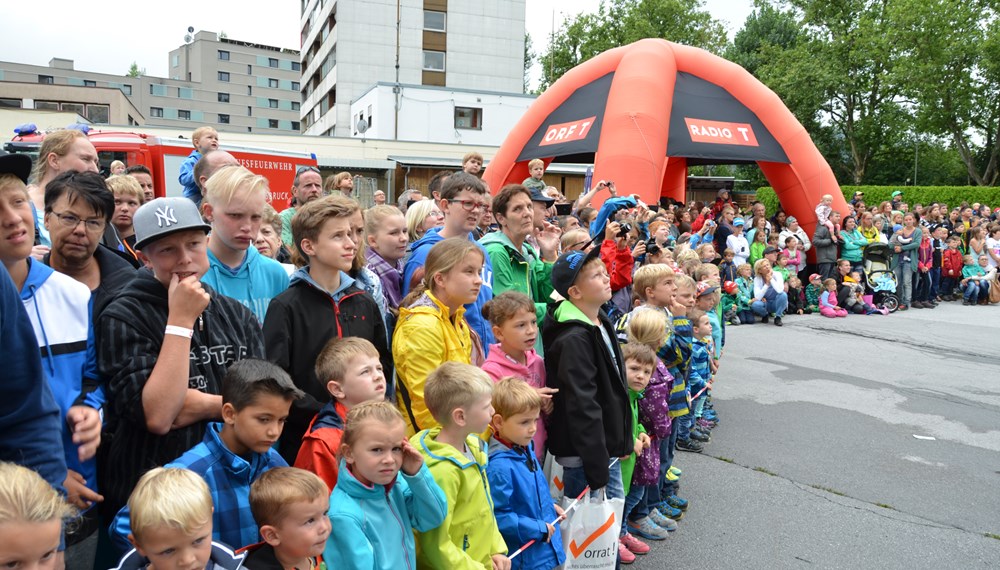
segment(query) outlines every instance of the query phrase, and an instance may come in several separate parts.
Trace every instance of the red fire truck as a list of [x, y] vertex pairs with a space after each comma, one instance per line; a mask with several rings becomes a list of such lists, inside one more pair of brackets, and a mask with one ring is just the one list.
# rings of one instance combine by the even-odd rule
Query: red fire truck
[[[110, 171], [110, 164], [117, 159], [129, 166], [140, 164], [145, 165], [152, 173], [157, 196], [182, 196], [182, 187], [178, 180], [180, 166], [194, 148], [188, 139], [167, 138], [131, 132], [89, 130], [88, 137], [98, 151], [100, 170], [106, 177]], [[246, 168], [268, 179], [271, 192], [269, 199], [272, 206], [279, 212], [288, 206], [291, 196], [290, 191], [296, 170], [302, 166], [317, 166], [317, 160], [314, 154], [226, 145], [222, 145], [220, 149], [229, 152]], [[34, 131], [30, 126], [20, 127], [18, 133], [11, 141], [4, 144], [4, 149], [9, 152], [30, 154], [35, 160], [45, 133]]]

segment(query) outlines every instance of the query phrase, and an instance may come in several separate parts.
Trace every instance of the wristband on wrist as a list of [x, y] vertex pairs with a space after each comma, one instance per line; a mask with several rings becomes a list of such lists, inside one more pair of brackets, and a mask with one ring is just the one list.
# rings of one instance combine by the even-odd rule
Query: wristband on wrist
[[166, 335], [171, 335], [180, 336], [189, 339], [193, 338], [193, 329], [186, 328], [172, 325], [167, 325], [164, 331]]

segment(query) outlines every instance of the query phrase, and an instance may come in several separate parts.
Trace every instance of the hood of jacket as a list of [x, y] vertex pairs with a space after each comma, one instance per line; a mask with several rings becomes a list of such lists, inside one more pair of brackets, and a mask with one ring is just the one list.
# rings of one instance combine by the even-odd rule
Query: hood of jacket
[[254, 271], [259, 263], [261, 256], [255, 247], [251, 247], [246, 250], [246, 254], [242, 263], [234, 271], [219, 260], [209, 248], [207, 252], [210, 262], [210, 267], [209, 272], [215, 272], [217, 275], [217, 279], [243, 279], [251, 277]]
[[[126, 284], [119, 294], [120, 297], [130, 297], [142, 304], [168, 308], [168, 291], [166, 287], [156, 279], [151, 270], [144, 268], [136, 272], [136, 277], [127, 284]], [[211, 293], [215, 290], [207, 289]]]
[[[506, 354], [499, 343], [490, 346], [489, 352], [486, 362], [498, 369], [501, 373], [500, 377], [511, 376], [515, 376], [528, 379], [532, 378], [533, 373], [528, 365], [523, 365]], [[530, 364], [534, 360], [539, 359], [535, 350], [531, 349], [526, 351], [526, 362]]]
[[383, 500], [389, 494], [396, 482], [399, 476], [398, 472], [392, 482], [387, 485], [375, 484], [368, 486], [357, 480], [356, 476], [351, 472], [344, 459], [340, 459], [336, 488], [345, 493], [352, 498], [360, 500]]
[[442, 462], [450, 462], [461, 469], [474, 468], [484, 470], [488, 462], [487, 446], [477, 435], [468, 435], [465, 442], [475, 460], [471, 460], [453, 446], [438, 442], [436, 438], [441, 430], [440, 426], [419, 432], [412, 437], [411, 441], [417, 449], [423, 452], [428, 468]]
[[491, 436], [488, 445], [488, 456], [490, 461], [505, 460], [535, 465], [537, 461], [535, 458], [535, 450], [533, 441], [529, 441], [528, 446], [515, 445], [511, 447]]
[[[422, 295], [415, 300], [409, 307], [401, 307], [399, 321], [402, 322], [406, 315], [415, 314], [427, 314], [436, 316], [445, 321], [451, 321], [452, 317], [450, 308], [446, 306], [429, 291], [425, 291]], [[454, 316], [456, 321], [460, 320], [464, 316], [466, 311], [464, 306], [460, 306], [455, 312]]]
[[523, 242], [521, 250], [519, 252], [508, 236], [500, 230], [486, 235], [478, 242], [485, 247], [493, 244], [497, 244], [501, 245], [511, 252], [519, 257], [521, 261], [535, 260], [539, 258], [538, 254], [531, 244], [526, 241]]
[[356, 280], [343, 271], [340, 272], [340, 284], [337, 290], [332, 294], [316, 282], [309, 273], [309, 265], [298, 268], [292, 275], [289, 284], [290, 287], [301, 283], [311, 286], [320, 291], [325, 292], [337, 302], [344, 296], [346, 290], [354, 285]]
[[409, 251], [411, 254], [416, 251], [425, 247], [429, 247], [445, 239], [439, 234], [443, 226], [428, 229], [422, 237], [410, 244]]
[[[205, 570], [239, 570], [245, 560], [246, 553], [237, 554], [227, 546], [213, 541], [210, 559]], [[142, 555], [134, 548], [123, 556], [115, 570], [145, 570], [150, 564], [150, 560]]]
[[568, 300], [565, 300], [557, 304], [548, 308], [545, 321], [543, 328], [550, 327], [555, 327], [552, 331], [561, 331], [567, 328], [577, 326], [583, 326], [591, 328], [597, 327], [581, 310]]

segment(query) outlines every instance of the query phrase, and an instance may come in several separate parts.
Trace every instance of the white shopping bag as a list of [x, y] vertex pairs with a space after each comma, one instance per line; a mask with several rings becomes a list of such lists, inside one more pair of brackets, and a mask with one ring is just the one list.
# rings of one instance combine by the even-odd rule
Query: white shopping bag
[[564, 486], [563, 479], [563, 467], [555, 461], [554, 456], [550, 453], [546, 453], [543, 466], [543, 471], [549, 486], [549, 491], [554, 502], [558, 502], [562, 501], [564, 494], [563, 490]]
[[[613, 570], [616, 565], [617, 554], [622, 513], [624, 508], [624, 499], [605, 499], [604, 490], [600, 490], [598, 498], [591, 498], [589, 493], [585, 493], [573, 510], [568, 513], [568, 518], [560, 524], [566, 557], [566, 561], [563, 567], [567, 570]], [[565, 497], [563, 507], [567, 508], [572, 501]]]

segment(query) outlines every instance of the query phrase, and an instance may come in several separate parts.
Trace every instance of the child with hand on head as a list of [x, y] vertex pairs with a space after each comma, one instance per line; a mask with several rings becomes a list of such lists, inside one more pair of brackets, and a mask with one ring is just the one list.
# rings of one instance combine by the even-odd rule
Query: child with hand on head
[[248, 570], [282, 570], [286, 568], [307, 569], [319, 568], [322, 563], [322, 554], [331, 531], [331, 525], [327, 514], [330, 498], [328, 488], [318, 476], [302, 469], [283, 467], [270, 470], [262, 475], [252, 484], [249, 498], [251, 510], [260, 530], [262, 542], [241, 549], [238, 553], [247, 553], [242, 566]]
[[518, 568], [545, 569], [554, 568], [565, 562], [565, 554], [557, 518], [563, 515], [563, 510], [551, 500], [546, 479], [540, 463], [532, 450], [540, 419], [542, 399], [537, 391], [520, 378], [510, 376], [499, 380], [494, 387], [492, 401], [495, 412], [491, 421], [492, 435], [489, 442], [489, 460], [487, 471], [497, 524], [510, 553], [533, 539], [534, 544], [519, 555]]
[[837, 294], [838, 288], [836, 280], [829, 278], [822, 282], [824, 290], [819, 299], [820, 314], [829, 318], [842, 317], [846, 317], [848, 313], [845, 309], [838, 306]]
[[212, 570], [239, 570], [244, 556], [237, 555], [226, 545], [213, 541], [213, 500], [207, 484], [198, 474], [184, 468], [154, 468], [142, 476], [128, 500], [128, 509], [132, 515], [128, 539], [134, 548], [123, 556], [116, 570], [172, 570], [180, 566], [179, 561], [185, 561], [184, 568]]
[[178, 180], [183, 187], [183, 196], [193, 201], [200, 206], [202, 199], [202, 195], [194, 173], [194, 167], [204, 154], [219, 148], [219, 134], [213, 127], [203, 126], [195, 130], [192, 135], [191, 140], [194, 149], [183, 162], [181, 166]]
[[809, 276], [809, 283], [805, 288], [806, 306], [813, 313], [819, 312], [819, 298], [823, 291], [822, 279], [821, 275], [817, 273], [814, 273]]
[[659, 454], [659, 449], [651, 449], [651, 439], [640, 422], [638, 402], [644, 397], [644, 392], [656, 367], [657, 358], [654, 351], [646, 345], [639, 343], [630, 343], [622, 346], [622, 354], [625, 361], [633, 426], [632, 433], [634, 440], [632, 453], [622, 461], [622, 474], [626, 497], [620, 532], [620, 542], [619, 553], [624, 564], [634, 561], [634, 555], [648, 552], [648, 546], [640, 541], [635, 535], [652, 540], [664, 540], [667, 536], [668, 530], [655, 523], [647, 516], [633, 520], [629, 520], [639, 504], [646, 505], [646, 486], [632, 482], [638, 455]]
[[[293, 401], [303, 396], [283, 370], [273, 363], [255, 359], [245, 359], [233, 364], [222, 381], [222, 423], [209, 423], [203, 441], [166, 466], [187, 469], [203, 477], [209, 486], [215, 508], [211, 515], [214, 520], [214, 539], [238, 549], [259, 541], [259, 531], [249, 507], [250, 486], [255, 479], [272, 468], [288, 466], [272, 447], [279, 439]], [[126, 507], [119, 512], [112, 525], [112, 539], [122, 546], [135, 515]]]
[[493, 514], [494, 505], [486, 472], [488, 459], [486, 445], [476, 434], [483, 433], [491, 422], [494, 412], [492, 401], [493, 383], [483, 371], [469, 364], [456, 362], [445, 362], [427, 376], [423, 394], [427, 408], [439, 426], [423, 430], [409, 440], [424, 457], [428, 468], [447, 499], [448, 511], [444, 521], [438, 526], [418, 531], [417, 567], [429, 568], [510, 570], [511, 562], [506, 556], [507, 548]]
[[55, 570], [59, 556], [57, 551], [61, 543], [63, 524], [71, 518], [74, 510], [55, 489], [33, 470], [13, 463], [0, 462], [0, 513], [0, 561], [4, 568], [21, 569]]
[[[481, 368], [496, 382], [507, 376], [519, 377], [536, 390], [541, 400], [541, 412], [546, 415], [552, 412], [552, 395], [559, 391], [545, 386], [545, 365], [534, 349], [538, 334], [537, 320], [534, 302], [525, 294], [508, 290], [487, 302], [483, 309], [484, 316], [491, 322], [494, 336], [500, 342], [490, 347], [489, 354]], [[536, 454], [539, 460], [544, 460], [546, 436], [544, 418], [540, 415], [533, 440]]]
[[423, 457], [406, 438], [403, 417], [393, 405], [384, 401], [369, 401], [354, 407], [348, 415], [341, 451], [342, 459], [341, 475], [329, 501], [329, 521], [336, 530], [328, 539], [323, 558], [330, 568], [348, 568], [386, 570], [417, 567], [416, 552], [413, 531], [423, 532], [438, 528], [445, 521], [449, 511], [449, 502], [426, 465]]
[[356, 337], [330, 339], [316, 359], [316, 377], [331, 397], [311, 422], [303, 437], [294, 466], [315, 473], [331, 490], [336, 486], [340, 461], [339, 456], [346, 418], [351, 409], [364, 402], [384, 399], [387, 384], [378, 352], [374, 345], [365, 339]]

